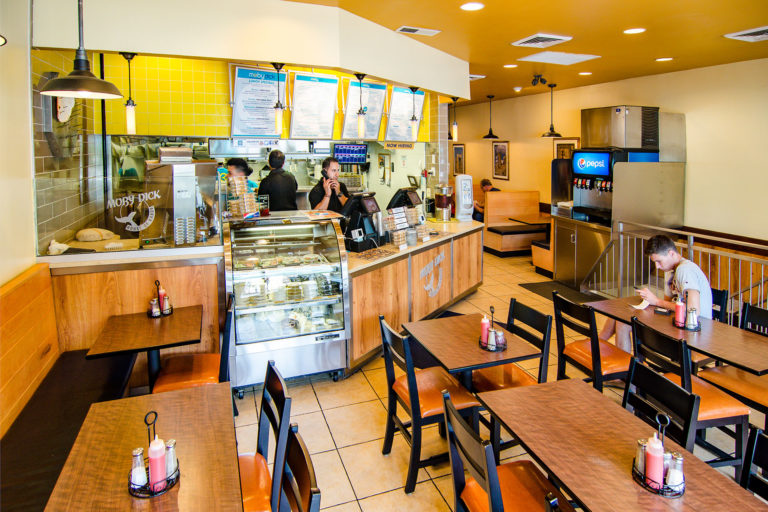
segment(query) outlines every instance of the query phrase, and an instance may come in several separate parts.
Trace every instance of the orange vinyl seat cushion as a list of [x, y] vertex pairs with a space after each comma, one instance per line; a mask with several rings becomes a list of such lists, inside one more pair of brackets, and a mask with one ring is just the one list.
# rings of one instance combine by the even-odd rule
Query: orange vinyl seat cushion
[[[628, 371], [632, 355], [601, 339], [599, 342], [601, 366], [601, 371], [602, 375], [614, 374]], [[589, 338], [572, 342], [566, 345], [563, 352], [566, 356], [587, 368], [592, 369], [591, 343]]]
[[258, 453], [239, 455], [238, 458], [242, 494], [243, 506], [245, 512], [271, 512], [271, 490], [272, 480], [266, 459]]
[[731, 366], [719, 366], [699, 372], [698, 376], [702, 379], [730, 391], [751, 401], [768, 408], [768, 376], [757, 376]]
[[[444, 413], [443, 405], [442, 390], [446, 390], [450, 393], [451, 399], [456, 408], [460, 410], [466, 408], [479, 406], [480, 404], [475, 397], [462, 387], [450, 374], [440, 367], [432, 367], [423, 369], [416, 369], [415, 374], [417, 385], [421, 417], [425, 418]], [[394, 380], [393, 391], [410, 407], [410, 400], [406, 374]]]
[[478, 392], [488, 391], [534, 385], [538, 383], [537, 379], [533, 377], [517, 365], [513, 364], [508, 364], [500, 365], [473, 371], [472, 377], [474, 389]]
[[220, 355], [216, 353], [204, 353], [200, 354], [183, 354], [166, 357], [153, 389], [153, 393], [157, 393], [210, 384], [215, 384], [219, 382], [219, 375]]
[[[698, 418], [699, 421], [703, 421], [738, 416], [749, 415], [749, 408], [741, 402], [709, 383], [696, 376], [691, 376], [691, 392], [700, 397], [700, 404]], [[680, 376], [671, 372], [664, 375], [667, 378], [677, 383], [681, 382]]]
[[[502, 464], [497, 469], [503, 504], [505, 512], [522, 511], [528, 512], [532, 511], [545, 510], [544, 498], [548, 492], [553, 492], [559, 501], [560, 511], [572, 511], [573, 509], [569, 503], [535, 466], [531, 461], [519, 461]], [[465, 487], [461, 494], [461, 498], [470, 512], [487, 512], [489, 508], [489, 502], [487, 494], [480, 484], [472, 477], [467, 477]]]

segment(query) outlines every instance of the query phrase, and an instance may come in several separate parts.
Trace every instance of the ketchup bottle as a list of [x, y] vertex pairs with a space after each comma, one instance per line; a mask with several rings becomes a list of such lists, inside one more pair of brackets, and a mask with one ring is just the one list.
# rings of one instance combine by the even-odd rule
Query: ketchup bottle
[[675, 303], [675, 324], [680, 327], [682, 327], [685, 325], [686, 317], [686, 309], [685, 305], [679, 295]]
[[483, 319], [481, 321], [481, 344], [483, 347], [487, 346], [488, 340], [488, 333], [490, 326], [490, 322], [488, 318], [484, 315]]
[[651, 487], [658, 490], [663, 485], [664, 477], [664, 461], [663, 463], [664, 450], [662, 442], [658, 437], [658, 433], [654, 433], [654, 437], [649, 440], [646, 448], [645, 457], [645, 469], [646, 483]]
[[149, 464], [149, 471], [150, 489], [154, 492], [159, 492], [166, 488], [166, 463], [165, 459], [166, 449], [165, 443], [160, 439], [156, 435], [154, 440], [150, 443], [148, 452]]

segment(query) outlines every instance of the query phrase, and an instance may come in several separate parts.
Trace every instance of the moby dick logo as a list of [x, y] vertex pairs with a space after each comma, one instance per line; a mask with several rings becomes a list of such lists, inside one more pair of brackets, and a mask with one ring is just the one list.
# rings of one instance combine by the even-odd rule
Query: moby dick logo
[[[441, 264], [444, 259], [444, 253], [441, 251], [435, 258], [422, 268], [419, 275], [421, 280], [427, 280], [423, 287], [428, 293], [429, 298], [435, 296], [440, 290], [443, 278], [443, 270]], [[434, 271], [436, 267], [438, 271], [438, 275], [437, 284], [435, 284]]]
[[[137, 232], [142, 231], [151, 225], [155, 217], [155, 207], [148, 204], [148, 200], [154, 200], [162, 198], [157, 190], [137, 194], [110, 199], [107, 204], [108, 209], [119, 208], [118, 213], [114, 218], [117, 223], [125, 224], [126, 231]], [[135, 203], [139, 208], [143, 203], [147, 209], [146, 219], [141, 224], [137, 224], [134, 220], [134, 218], [138, 212], [137, 208], [127, 214], [123, 216], [123, 207], [132, 208]]]

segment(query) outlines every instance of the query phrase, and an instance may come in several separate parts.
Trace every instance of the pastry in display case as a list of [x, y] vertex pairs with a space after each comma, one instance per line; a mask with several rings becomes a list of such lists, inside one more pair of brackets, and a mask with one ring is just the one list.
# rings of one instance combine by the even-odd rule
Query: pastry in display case
[[345, 319], [349, 310], [348, 302], [346, 254], [338, 220], [334, 219], [316, 221], [294, 214], [286, 219], [273, 216], [229, 225], [229, 252], [231, 256], [227, 270], [228, 286], [234, 294], [233, 310], [234, 320], [232, 351], [230, 355], [230, 372], [233, 387], [240, 388], [261, 382], [267, 360], [275, 360], [285, 377], [290, 377], [328, 371], [337, 377], [346, 365], [346, 343], [350, 327]]

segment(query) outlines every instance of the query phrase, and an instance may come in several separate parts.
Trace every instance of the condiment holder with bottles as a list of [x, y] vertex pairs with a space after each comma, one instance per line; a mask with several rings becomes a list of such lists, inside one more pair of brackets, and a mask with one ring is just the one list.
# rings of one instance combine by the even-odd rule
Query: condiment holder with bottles
[[679, 295], [675, 302], [675, 308], [673, 321], [673, 325], [678, 328], [690, 331], [701, 331], [701, 326], [698, 318], [698, 314], [696, 308], [688, 308], [687, 291], [686, 293], [684, 302]]
[[654, 432], [654, 436], [649, 439], [641, 439], [637, 441], [636, 455], [633, 460], [632, 475], [634, 480], [644, 488], [653, 493], [664, 497], [673, 498], [681, 497], [685, 491], [685, 479], [683, 469], [683, 457], [680, 453], [665, 451], [664, 446], [664, 436], [666, 428], [670, 424], [670, 419], [666, 414], [658, 413], [655, 418], [658, 425], [658, 432]]
[[152, 318], [156, 318], [162, 316], [167, 316], [173, 314], [173, 306], [171, 305], [170, 298], [165, 290], [160, 284], [159, 280], [155, 280], [156, 292], [157, 293], [156, 297], [150, 300], [149, 307], [147, 315]]
[[495, 311], [494, 307], [490, 306], [491, 319], [489, 320], [486, 314], [481, 321], [481, 333], [479, 339], [479, 345], [481, 349], [493, 352], [505, 351], [507, 347], [507, 342], [503, 330], [493, 328], [494, 324], [493, 319]]
[[150, 498], [164, 494], [179, 482], [180, 474], [179, 464], [176, 454], [176, 441], [172, 439], [165, 442], [158, 437], [155, 429], [158, 413], [150, 410], [145, 416], [144, 421], [147, 427], [148, 443], [147, 458], [143, 457], [144, 450], [141, 446], [132, 451], [132, 468], [130, 473], [128, 491], [132, 496], [140, 498]]

